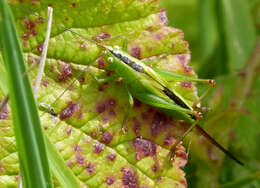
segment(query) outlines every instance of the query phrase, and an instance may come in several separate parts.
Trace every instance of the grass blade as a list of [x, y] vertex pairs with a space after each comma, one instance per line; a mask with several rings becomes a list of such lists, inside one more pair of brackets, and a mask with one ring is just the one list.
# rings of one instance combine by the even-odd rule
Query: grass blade
[[10, 96], [14, 130], [16, 138], [22, 178], [24, 187], [33, 188], [40, 188], [53, 187], [47, 156], [47, 153], [45, 149], [45, 143], [37, 110], [28, 76], [22, 77], [22, 75], [25, 71], [25, 67], [21, 47], [19, 43], [18, 36], [14, 26], [14, 23], [8, 6], [5, 0], [0, 0], [0, 29], [1, 45], [8, 78], [8, 85]]

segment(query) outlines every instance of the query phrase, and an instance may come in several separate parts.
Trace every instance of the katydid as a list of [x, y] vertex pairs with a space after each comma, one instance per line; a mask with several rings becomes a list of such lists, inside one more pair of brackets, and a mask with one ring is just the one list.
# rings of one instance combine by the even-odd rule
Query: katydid
[[[196, 109], [192, 106], [178, 93], [169, 88], [169, 81], [174, 80], [183, 80], [207, 83], [211, 85], [215, 85], [213, 81], [187, 77], [162, 70], [157, 69], [153, 69], [143, 63], [139, 60], [131, 56], [124, 51], [114, 47], [101, 44], [101, 43], [91, 39], [85, 37], [71, 29], [65, 27], [55, 23], [58, 26], [88, 41], [93, 42], [97, 45], [106, 50], [106, 57], [109, 63], [106, 69], [114, 71], [118, 78], [122, 78], [124, 83], [126, 87], [127, 92], [129, 95], [130, 101], [132, 101], [132, 96], [144, 103], [155, 107], [171, 116], [184, 120], [189, 123], [192, 124], [190, 128], [174, 146], [171, 150], [172, 155], [174, 152], [174, 147], [182, 140], [185, 135], [195, 127], [198, 131], [201, 134], [213, 144], [216, 146], [236, 162], [242, 165], [243, 163], [239, 161], [236, 157], [218, 143], [206, 132], [197, 124], [201, 117], [201, 113], [193, 109]], [[127, 117], [127, 115], [125, 115], [124, 122]], [[43, 20], [47, 20], [45, 18], [41, 17]], [[54, 114], [56, 113], [50, 111]], [[132, 105], [132, 102], [129, 103]], [[37, 16], [37, 14], [33, 14]]]

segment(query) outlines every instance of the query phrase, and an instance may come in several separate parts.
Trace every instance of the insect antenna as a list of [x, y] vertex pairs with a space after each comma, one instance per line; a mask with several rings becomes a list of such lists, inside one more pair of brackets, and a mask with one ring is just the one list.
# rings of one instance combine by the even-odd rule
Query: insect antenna
[[244, 166], [244, 163], [242, 162], [234, 156], [231, 152], [226, 149], [221, 145], [213, 138], [202, 128], [201, 128], [197, 123], [195, 127], [198, 132], [202, 135], [211, 143], [218, 148], [229, 157], [239, 164], [243, 166]]

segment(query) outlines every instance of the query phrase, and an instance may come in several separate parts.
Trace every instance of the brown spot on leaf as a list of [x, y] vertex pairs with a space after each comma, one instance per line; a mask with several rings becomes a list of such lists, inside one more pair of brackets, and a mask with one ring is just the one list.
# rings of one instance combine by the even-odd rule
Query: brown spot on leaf
[[106, 178], [106, 184], [108, 185], [112, 185], [115, 181], [114, 177], [110, 176]]
[[101, 113], [105, 112], [106, 108], [106, 106], [104, 102], [99, 103], [96, 107], [96, 111], [97, 113]]
[[134, 106], [132, 107], [136, 108], [141, 107], [142, 103], [138, 100], [135, 98], [134, 99]]
[[80, 105], [77, 103], [70, 103], [69, 105], [60, 112], [60, 117], [59, 115], [60, 119], [62, 119], [69, 118], [73, 116], [74, 114], [80, 110]]
[[152, 168], [152, 170], [155, 174], [158, 170], [158, 166], [157, 165], [153, 165]]
[[70, 135], [72, 130], [71, 127], [68, 127], [66, 130], [66, 134], [69, 135]]
[[22, 39], [24, 40], [28, 40], [29, 38], [29, 33], [25, 33], [23, 34], [22, 35]]
[[76, 160], [79, 165], [83, 165], [85, 160], [84, 156], [79, 153], [77, 153], [76, 156]]
[[72, 146], [74, 151], [77, 152], [81, 151], [82, 150], [80, 146], [77, 144], [76, 144]]
[[[10, 111], [7, 103], [1, 110], [0, 113], [0, 120], [7, 119], [8, 117], [9, 111]], [[2, 104], [1, 100], [0, 99], [0, 104]]]
[[74, 164], [70, 161], [68, 161], [67, 164], [67, 166], [71, 168], [73, 165]]
[[181, 84], [182, 87], [187, 88], [192, 88], [192, 84], [193, 86], [192, 82], [188, 81], [182, 81]]
[[150, 129], [151, 131], [152, 136], [156, 136], [160, 134], [159, 133], [165, 129], [170, 118], [164, 113], [160, 112], [156, 112], [153, 116], [152, 124]]
[[93, 147], [93, 152], [98, 154], [102, 152], [104, 148], [104, 144], [103, 144], [99, 142], [94, 142]]
[[136, 152], [136, 160], [141, 160], [141, 158], [150, 156], [152, 157], [156, 155], [156, 152], [157, 148], [155, 143], [154, 142], [139, 138], [135, 138], [137, 139], [133, 140], [133, 144], [135, 148]]
[[101, 142], [106, 143], [104, 144], [109, 144], [112, 140], [113, 139], [113, 135], [106, 131], [104, 133], [103, 131], [101, 138]]
[[72, 3], [72, 7], [75, 8], [76, 7], [76, 3]]
[[106, 160], [113, 161], [114, 161], [116, 157], [116, 154], [111, 154], [113, 153], [109, 154], [108, 154], [106, 158], [108, 159]]
[[105, 32], [101, 33], [96, 37], [101, 40], [102, 40], [110, 38], [110, 34]]
[[88, 162], [85, 166], [86, 171], [91, 174], [91, 173], [95, 172], [95, 167], [92, 163]]
[[140, 187], [138, 185], [138, 180], [136, 176], [131, 170], [127, 169], [122, 169], [123, 175], [122, 181], [123, 185], [124, 188], [136, 188]]
[[178, 149], [175, 153], [176, 157], [178, 157], [178, 166], [181, 168], [185, 166], [188, 160], [188, 158], [184, 148], [182, 147], [178, 147]]
[[38, 52], [41, 53], [43, 49], [43, 43], [40, 43], [37, 47]]
[[188, 74], [189, 73], [193, 71], [193, 68], [190, 66], [186, 66], [182, 67], [184, 68], [184, 73]]
[[87, 45], [85, 43], [81, 43], [81, 45], [80, 46], [83, 51], [85, 51], [87, 49]]
[[132, 56], [139, 59], [141, 58], [141, 48], [139, 47], [135, 47], [131, 48], [130, 55], [131, 53], [131, 57]]
[[70, 64], [65, 63], [61, 62], [59, 62], [59, 66], [60, 74], [58, 76], [58, 81], [63, 82], [67, 80], [71, 77], [73, 76], [73, 74]]
[[161, 24], [163, 25], [167, 25], [168, 23], [168, 19], [165, 11], [163, 11], [159, 13], [158, 16]]
[[105, 64], [104, 60], [100, 58], [99, 60], [98, 58], [98, 68], [103, 69], [105, 68]]
[[137, 118], [135, 117], [134, 116], [132, 120], [133, 122], [134, 127], [133, 125], [133, 131], [134, 131], [137, 137], [141, 135], [140, 134], [141, 125]]
[[41, 84], [45, 87], [47, 87], [49, 83], [47, 80], [42, 80]]
[[163, 143], [163, 145], [168, 146], [174, 144], [176, 140], [172, 135], [169, 134], [165, 136]]
[[116, 100], [113, 98], [109, 98], [106, 103], [108, 106], [114, 107], [116, 104]]

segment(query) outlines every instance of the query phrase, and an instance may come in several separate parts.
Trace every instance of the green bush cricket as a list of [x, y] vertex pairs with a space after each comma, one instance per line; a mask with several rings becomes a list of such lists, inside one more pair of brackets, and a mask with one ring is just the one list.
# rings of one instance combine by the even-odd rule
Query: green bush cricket
[[[188, 103], [182, 96], [175, 91], [169, 89], [169, 80], [184, 80], [191, 81], [208, 83], [212, 85], [215, 83], [210, 80], [204, 80], [195, 78], [191, 78], [169, 72], [162, 70], [154, 70], [137, 59], [131, 56], [124, 51], [114, 47], [110, 46], [103, 45], [95, 40], [89, 39], [77, 33], [71, 29], [56, 24], [64, 29], [69, 31], [77, 35], [86, 40], [93, 42], [102, 48], [106, 50], [106, 58], [109, 63], [106, 69], [114, 71], [116, 76], [112, 78], [122, 78], [125, 86], [126, 86], [126, 90], [129, 95], [129, 102], [131, 107], [133, 104], [133, 100], [132, 96], [144, 103], [152, 106], [157, 108], [166, 113], [170, 116], [180, 119], [184, 120], [189, 123], [192, 124], [188, 130], [176, 143], [171, 150], [171, 155], [173, 155], [175, 146], [185, 137], [187, 133], [191, 131], [194, 127], [205, 137], [212, 143], [216, 146], [231, 158], [240, 164], [243, 164], [228, 151], [219, 144], [210, 136], [197, 124], [201, 117], [201, 113], [193, 109], [196, 109]], [[56, 114], [52, 111], [51, 109], [52, 114]], [[126, 113], [125, 120], [127, 117]], [[124, 121], [122, 124], [124, 125]]]

